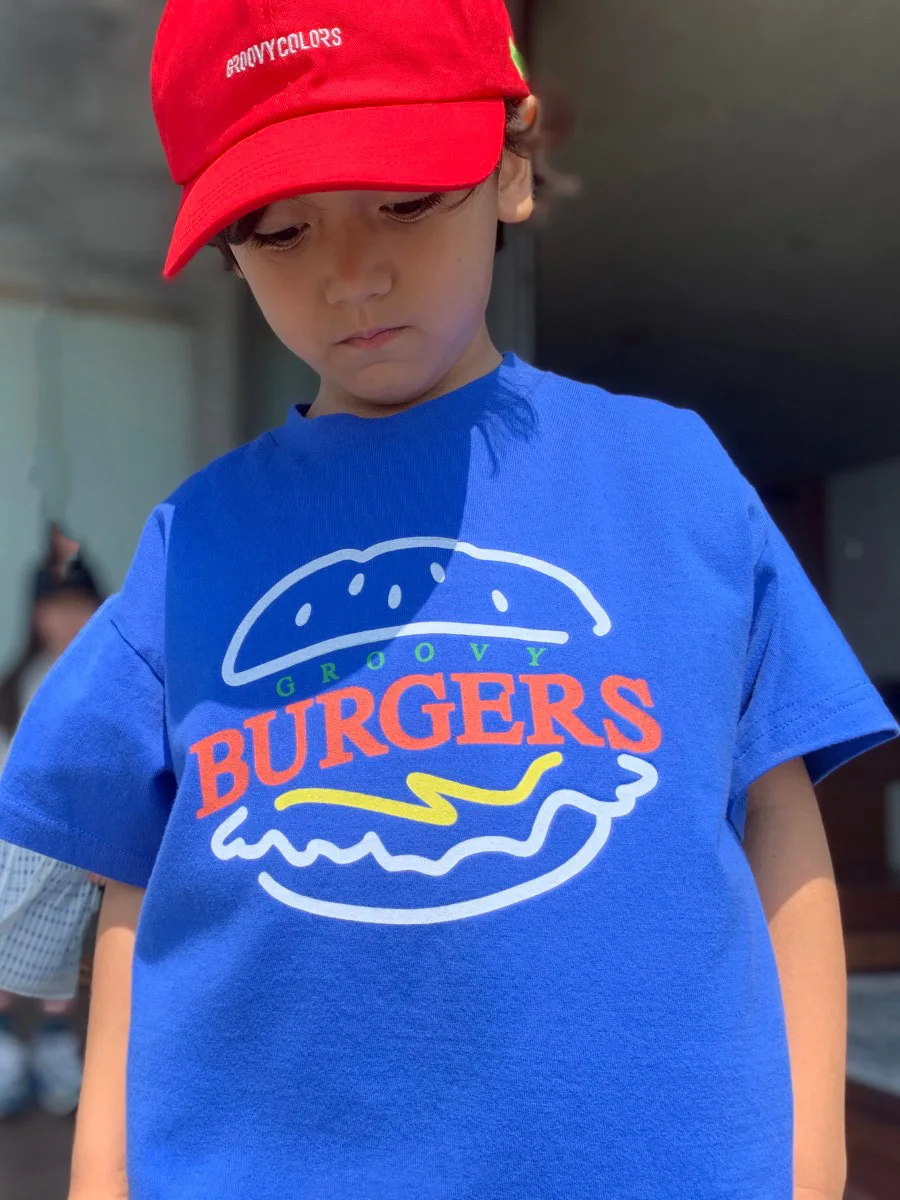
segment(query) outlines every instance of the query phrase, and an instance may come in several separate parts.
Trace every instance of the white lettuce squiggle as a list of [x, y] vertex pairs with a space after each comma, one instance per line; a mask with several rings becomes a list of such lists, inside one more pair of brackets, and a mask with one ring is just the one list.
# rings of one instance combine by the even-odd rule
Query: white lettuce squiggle
[[523, 859], [536, 856], [544, 846], [556, 815], [564, 806], [577, 808], [595, 817], [595, 827], [587, 841], [575, 855], [554, 870], [535, 879], [491, 895], [457, 903], [422, 909], [386, 909], [324, 901], [291, 891], [263, 872], [258, 882], [273, 898], [290, 907], [316, 915], [367, 923], [409, 925], [431, 924], [481, 915], [547, 892], [579, 874], [597, 855], [608, 840], [614, 819], [631, 814], [638, 799], [652, 791], [658, 783], [657, 769], [643, 760], [624, 754], [618, 757], [619, 766], [638, 778], [616, 788], [616, 801], [602, 802], [572, 789], [555, 790], [541, 805], [528, 838], [520, 840], [499, 836], [478, 837], [461, 842], [437, 859], [416, 855], [392, 855], [373, 831], [352, 846], [343, 848], [323, 839], [314, 839], [299, 851], [280, 830], [270, 830], [254, 844], [233, 836], [249, 817], [248, 809], [241, 807], [219, 826], [210, 842], [213, 853], [222, 861], [237, 859], [258, 861], [274, 850], [292, 867], [306, 869], [323, 857], [336, 865], [349, 865], [370, 857], [388, 873], [413, 872], [436, 878], [447, 875], [464, 860], [480, 855], [504, 854]]

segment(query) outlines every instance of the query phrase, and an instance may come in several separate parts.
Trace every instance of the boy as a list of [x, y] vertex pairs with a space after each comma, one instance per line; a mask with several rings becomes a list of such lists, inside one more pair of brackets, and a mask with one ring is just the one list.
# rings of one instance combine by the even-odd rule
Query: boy
[[194, 477], [150, 518], [126, 584], [58, 668], [26, 719], [3, 783], [0, 834], [110, 878], [101, 931], [71, 1197], [177, 1200], [321, 1198], [839, 1198], [844, 1178], [841, 1125], [843, 972], [835, 891], [810, 781], [893, 733], [892, 721], [754, 495], [697, 417], [545, 375], [493, 349], [484, 322], [498, 222], [525, 221], [532, 213], [531, 164], [503, 144], [510, 104], [526, 125], [535, 111], [501, 0], [334, 0], [326, 13], [305, 1], [169, 0], [154, 62], [156, 112], [175, 178], [186, 188], [166, 271], [173, 275], [210, 239], [225, 247], [277, 334], [322, 377], [312, 409]]

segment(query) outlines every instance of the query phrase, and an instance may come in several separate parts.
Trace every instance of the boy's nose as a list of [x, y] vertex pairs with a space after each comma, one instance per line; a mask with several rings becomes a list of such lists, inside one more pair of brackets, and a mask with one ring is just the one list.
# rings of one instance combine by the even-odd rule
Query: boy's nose
[[390, 291], [392, 284], [392, 275], [389, 267], [379, 255], [372, 253], [375, 248], [354, 238], [347, 238], [334, 247], [334, 253], [329, 265], [325, 293], [328, 304], [358, 306], [384, 296]]

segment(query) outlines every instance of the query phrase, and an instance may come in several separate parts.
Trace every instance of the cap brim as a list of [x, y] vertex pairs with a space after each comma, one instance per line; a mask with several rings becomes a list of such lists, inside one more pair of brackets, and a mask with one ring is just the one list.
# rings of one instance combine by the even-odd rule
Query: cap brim
[[343, 109], [291, 118], [262, 129], [229, 149], [185, 187], [164, 272], [166, 278], [174, 277], [203, 246], [240, 217], [277, 200], [295, 195], [340, 190], [449, 191], [474, 186], [489, 177], [501, 158], [507, 116], [503, 99]]

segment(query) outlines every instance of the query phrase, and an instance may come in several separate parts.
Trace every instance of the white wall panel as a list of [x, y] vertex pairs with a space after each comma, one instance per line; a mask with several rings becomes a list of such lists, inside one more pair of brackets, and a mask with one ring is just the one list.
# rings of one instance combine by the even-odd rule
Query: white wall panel
[[22, 637], [27, 572], [44, 547], [44, 515], [62, 520], [72, 536], [82, 541], [106, 588], [115, 590], [121, 583], [146, 516], [194, 468], [194, 336], [189, 326], [160, 320], [67, 310], [50, 311], [36, 304], [0, 300], [0, 663], [7, 661]]

